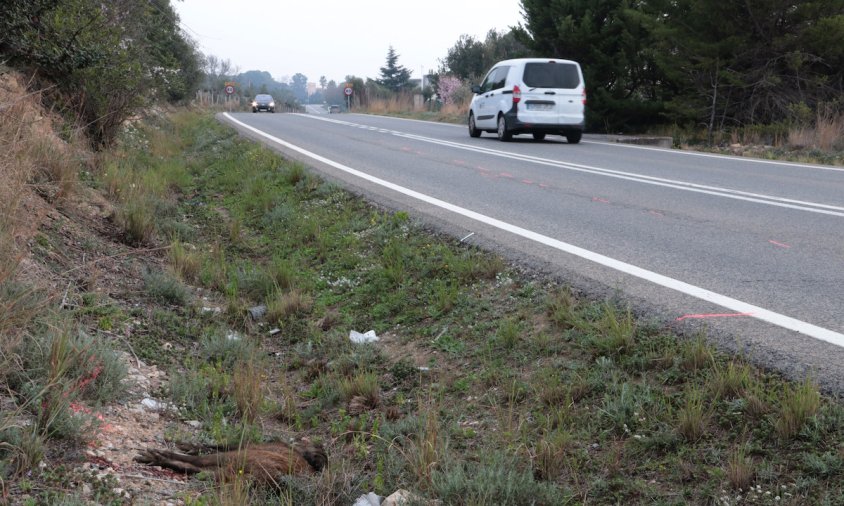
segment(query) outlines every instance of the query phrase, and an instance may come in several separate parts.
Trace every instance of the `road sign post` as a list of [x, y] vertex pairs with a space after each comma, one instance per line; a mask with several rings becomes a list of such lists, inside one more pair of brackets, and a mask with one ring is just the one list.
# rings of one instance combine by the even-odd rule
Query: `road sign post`
[[350, 84], [346, 84], [344, 88], [344, 94], [346, 98], [347, 102], [347, 110], [351, 110], [351, 97], [353, 94], [353, 88]]

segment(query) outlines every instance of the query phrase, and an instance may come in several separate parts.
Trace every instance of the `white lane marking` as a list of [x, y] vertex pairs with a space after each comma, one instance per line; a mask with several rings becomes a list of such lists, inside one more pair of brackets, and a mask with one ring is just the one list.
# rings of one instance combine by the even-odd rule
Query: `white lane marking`
[[[506, 158], [575, 171], [669, 188], [779, 207], [835, 216], [844, 217], [844, 207], [749, 192], [722, 187], [712, 186], [621, 171], [549, 159], [449, 141], [412, 134], [393, 132], [394, 135], [423, 142]], [[311, 119], [355, 126], [357, 125], [330, 119], [306, 116]]]
[[[804, 168], [824, 170], [831, 171], [844, 172], [844, 167], [805, 164], [774, 160], [770, 160], [718, 154], [712, 153], [706, 153], [691, 151], [666, 148], [660, 148], [636, 145], [625, 143], [616, 143], [597, 141], [592, 141], [584, 139], [582, 143], [614, 146], [621, 148], [646, 150], [683, 155], [713, 158], [718, 158], [736, 161]], [[431, 121], [372, 114], [367, 114], [364, 116], [372, 116], [394, 120], [418, 122], [435, 125], [457, 128], [466, 128], [466, 125], [460, 125]]]
[[273, 136], [233, 118], [227, 113], [223, 113], [230, 121], [279, 145], [336, 169], [426, 203], [493, 227], [601, 265], [726, 308], [741, 313], [751, 313], [752, 317], [844, 348], [844, 335], [834, 331], [778, 313], [651, 271], [532, 231], [458, 206], [365, 173], [334, 161]]
[[844, 172], [844, 168], [835, 166], [827, 166], [808, 164], [796, 163], [784, 161], [762, 159], [718, 154], [714, 153], [707, 153], [675, 149], [641, 146], [625, 143], [617, 143], [582, 140], [583, 143], [604, 145], [632, 149], [646, 150], [681, 155], [723, 159], [735, 161], [795, 167], [814, 169], [838, 172]]

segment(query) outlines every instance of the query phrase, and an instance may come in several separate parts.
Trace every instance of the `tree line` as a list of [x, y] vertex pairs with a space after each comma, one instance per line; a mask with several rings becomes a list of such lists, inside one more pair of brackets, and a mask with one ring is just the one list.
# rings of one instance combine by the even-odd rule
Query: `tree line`
[[513, 57], [535, 56], [567, 58], [581, 62], [588, 89], [588, 129], [602, 131], [641, 129], [654, 125], [675, 124], [707, 128], [710, 132], [749, 125], [770, 125], [809, 121], [819, 113], [839, 115], [844, 106], [844, 0], [521, 0], [523, 22], [504, 35], [492, 31], [483, 42], [464, 35], [447, 53], [440, 72], [475, 80], [497, 60]]

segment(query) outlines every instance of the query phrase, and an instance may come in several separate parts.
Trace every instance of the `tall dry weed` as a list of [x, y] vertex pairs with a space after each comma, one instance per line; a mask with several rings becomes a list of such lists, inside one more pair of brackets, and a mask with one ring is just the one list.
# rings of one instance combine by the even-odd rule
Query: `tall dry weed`
[[32, 145], [34, 141], [30, 126], [38, 118], [35, 97], [26, 95], [24, 88], [12, 75], [0, 75], [0, 365], [5, 370], [14, 357], [13, 350], [17, 348], [21, 334], [20, 330], [27, 320], [20, 309], [22, 299], [26, 294], [14, 285], [15, 275], [23, 258], [23, 250], [20, 246], [24, 241], [24, 233], [28, 225], [23, 208], [23, 199], [34, 170], [34, 161], [31, 156]]
[[788, 145], [794, 148], [813, 148], [828, 151], [844, 150], [844, 116], [828, 110], [820, 110], [817, 114], [814, 124], [792, 128], [788, 134]]

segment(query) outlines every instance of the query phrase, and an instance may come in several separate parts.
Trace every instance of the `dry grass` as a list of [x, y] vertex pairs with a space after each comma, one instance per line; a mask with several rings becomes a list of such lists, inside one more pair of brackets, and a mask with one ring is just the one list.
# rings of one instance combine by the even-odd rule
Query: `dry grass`
[[201, 266], [201, 259], [198, 253], [188, 248], [181, 242], [177, 240], [172, 242], [168, 252], [168, 257], [171, 267], [176, 275], [183, 281], [190, 283], [197, 282]]
[[688, 442], [694, 442], [700, 439], [705, 432], [707, 423], [709, 418], [709, 414], [704, 407], [704, 397], [702, 391], [695, 389], [689, 389], [685, 405], [680, 409], [678, 419], [678, 431]]
[[716, 373], [711, 386], [715, 396], [725, 398], [735, 398], [742, 397], [751, 383], [751, 369], [747, 364], [734, 359], [729, 361], [726, 367], [716, 368]]
[[233, 375], [233, 396], [239, 412], [243, 420], [251, 424], [256, 420], [260, 412], [261, 407], [264, 401], [264, 388], [263, 381], [264, 367], [257, 356], [252, 356], [247, 360], [243, 361], [239, 365], [235, 367]]
[[734, 490], [746, 490], [751, 483], [754, 477], [753, 462], [746, 456], [744, 448], [739, 448], [730, 454], [728, 463], [727, 474], [728, 479]]
[[267, 319], [274, 322], [282, 321], [297, 314], [310, 310], [313, 304], [312, 298], [297, 289], [293, 289], [287, 292], [283, 292], [279, 291], [267, 304]]
[[775, 430], [781, 439], [790, 439], [798, 434], [806, 422], [818, 412], [821, 400], [817, 385], [808, 378], [796, 386], [787, 385], [781, 405], [779, 415], [775, 423]]
[[560, 475], [566, 468], [566, 453], [573, 440], [572, 435], [563, 430], [555, 430], [546, 435], [541, 438], [537, 446], [536, 453], [536, 463], [537, 471], [542, 478], [547, 479], [553, 479]]
[[706, 342], [704, 333], [699, 333], [694, 339], [683, 343], [681, 356], [683, 370], [692, 371], [697, 371], [702, 369], [708, 364], [714, 363], [711, 351]]
[[371, 100], [369, 105], [367, 111], [374, 114], [392, 114], [408, 112], [416, 110], [414, 106], [414, 101], [412, 95], [408, 94], [399, 94], [386, 98], [382, 98]]
[[441, 430], [439, 418], [439, 407], [429, 400], [428, 404], [420, 406], [419, 413], [423, 423], [421, 430], [417, 435], [411, 454], [411, 465], [419, 481], [423, 486], [430, 485], [434, 471], [441, 463], [444, 451], [441, 438]]
[[341, 380], [339, 384], [339, 390], [344, 400], [361, 402], [365, 406], [371, 408], [377, 407], [380, 403], [380, 388], [378, 382], [378, 377], [373, 373], [366, 372], [355, 376], [353, 378]]
[[30, 290], [19, 289], [15, 282], [24, 253], [25, 243], [34, 232], [36, 220], [25, 207], [26, 197], [32, 194], [30, 183], [36, 174], [44, 141], [38, 139], [54, 137], [47, 121], [41, 117], [38, 107], [39, 94], [27, 95], [23, 84], [11, 74], [0, 75], [0, 370], [9, 371], [24, 329], [35, 313], [27, 302], [32, 294]]
[[814, 148], [826, 151], [840, 150], [844, 149], [844, 116], [834, 114], [828, 111], [819, 111], [814, 124], [795, 128], [789, 132], [787, 141], [789, 146], [796, 148]]

